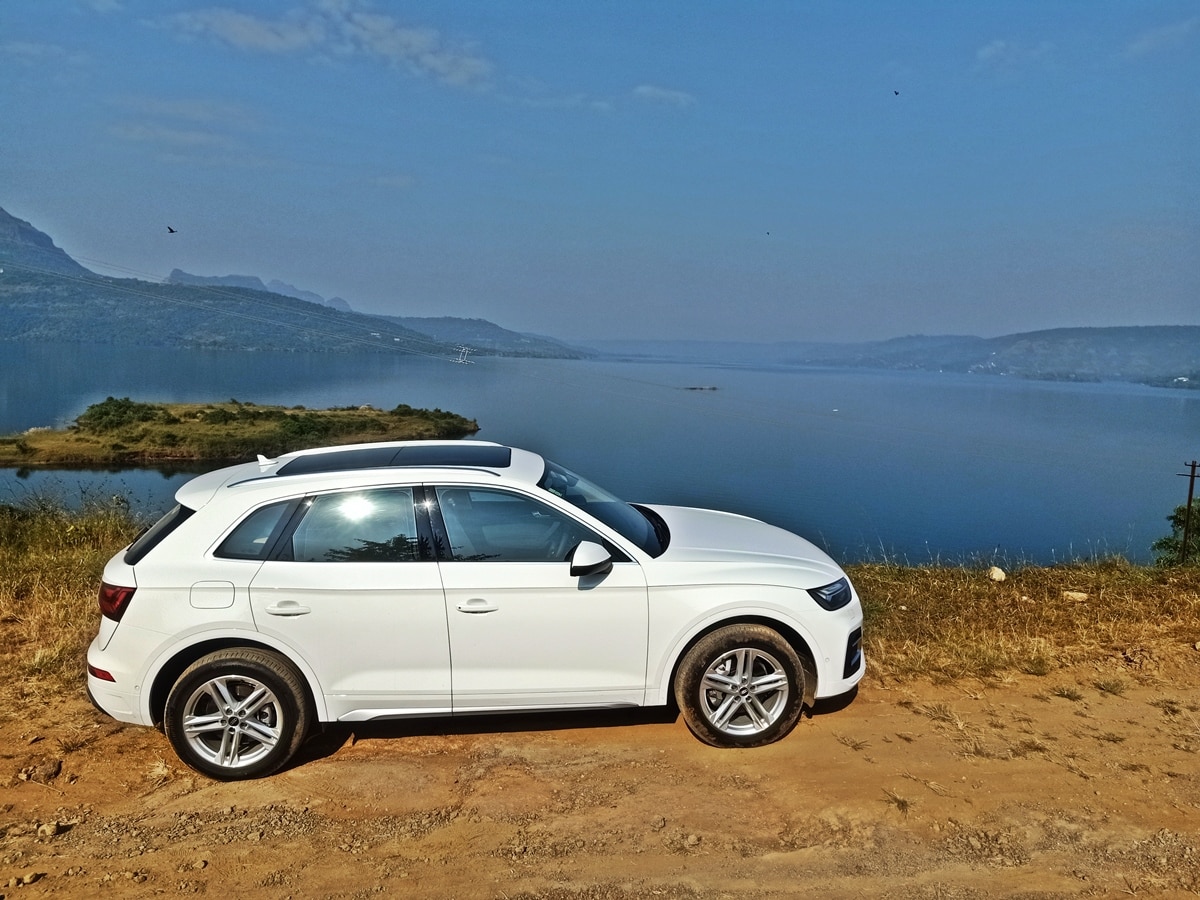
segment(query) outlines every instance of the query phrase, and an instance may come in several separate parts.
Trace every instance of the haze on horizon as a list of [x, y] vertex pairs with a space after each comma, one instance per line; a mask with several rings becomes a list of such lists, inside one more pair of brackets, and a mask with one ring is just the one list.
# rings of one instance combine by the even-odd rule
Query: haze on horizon
[[685, 0], [638, 3], [332, 0], [51, 0], [0, 6], [0, 207], [42, 229], [84, 266], [105, 274], [161, 279], [174, 267], [199, 275], [250, 274], [348, 300], [358, 311], [398, 315], [484, 317], [512, 329], [575, 339], [871, 340], [915, 333], [997, 334], [1065, 326], [1200, 324], [1200, 11], [1194, 0], [865, 3]]

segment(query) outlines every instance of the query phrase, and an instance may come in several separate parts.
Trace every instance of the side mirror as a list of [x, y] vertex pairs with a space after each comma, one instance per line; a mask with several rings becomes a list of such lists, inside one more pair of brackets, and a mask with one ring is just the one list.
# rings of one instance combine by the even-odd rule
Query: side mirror
[[570, 575], [579, 577], [604, 574], [610, 572], [613, 566], [612, 556], [599, 544], [585, 540], [577, 546], [571, 556]]

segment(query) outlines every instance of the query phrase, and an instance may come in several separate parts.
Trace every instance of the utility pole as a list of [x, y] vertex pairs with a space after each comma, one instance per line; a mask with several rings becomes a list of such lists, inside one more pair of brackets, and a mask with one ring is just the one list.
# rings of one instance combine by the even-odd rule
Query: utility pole
[[1190, 473], [1177, 473], [1180, 477], [1189, 477], [1189, 484], [1187, 502], [1184, 515], [1184, 525], [1180, 556], [1180, 566], [1186, 565], [1189, 546], [1190, 529], [1192, 508], [1195, 484], [1197, 479], [1197, 469], [1200, 463], [1195, 460], [1184, 464], [1190, 467]]

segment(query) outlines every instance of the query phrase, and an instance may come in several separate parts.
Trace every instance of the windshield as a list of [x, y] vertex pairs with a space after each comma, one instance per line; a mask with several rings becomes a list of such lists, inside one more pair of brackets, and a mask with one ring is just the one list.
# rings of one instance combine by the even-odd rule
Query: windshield
[[610, 527], [650, 555], [657, 557], [665, 550], [667, 541], [665, 524], [651, 512], [624, 502], [598, 486], [547, 459], [545, 471], [537, 486], [567, 501]]

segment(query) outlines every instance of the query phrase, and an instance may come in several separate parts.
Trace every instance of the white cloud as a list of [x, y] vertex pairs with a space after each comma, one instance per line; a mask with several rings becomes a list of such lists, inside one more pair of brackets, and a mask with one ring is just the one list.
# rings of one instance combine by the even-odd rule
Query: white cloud
[[213, 37], [238, 49], [274, 53], [283, 53], [311, 48], [320, 43], [324, 37], [319, 21], [310, 18], [303, 20], [293, 15], [281, 20], [271, 21], [231, 9], [213, 8], [173, 15], [169, 21], [179, 30], [189, 34]]
[[30, 42], [15, 41], [0, 44], [0, 55], [6, 59], [18, 61], [28, 64], [47, 62], [58, 64], [80, 64], [86, 62], [87, 58], [81, 54], [72, 52], [58, 45]]
[[110, 130], [115, 135], [123, 140], [179, 147], [204, 147], [227, 146], [229, 142], [227, 138], [210, 132], [192, 129], [181, 129], [142, 123], [120, 123], [112, 126]]
[[1138, 58], [1182, 46], [1195, 35], [1200, 33], [1200, 15], [1173, 24], [1148, 30], [1139, 35], [1126, 49], [1125, 54], [1127, 58]]
[[237, 104], [201, 99], [166, 99], [146, 97], [127, 97], [114, 101], [116, 105], [151, 117], [210, 125], [221, 125], [239, 128], [248, 128], [256, 125], [256, 117], [246, 108]]
[[208, 37], [245, 51], [281, 54], [302, 52], [374, 59], [453, 86], [472, 86], [486, 83], [492, 72], [492, 64], [470, 48], [448, 44], [435, 29], [404, 25], [391, 15], [371, 11], [362, 0], [319, 0], [309, 6], [292, 9], [279, 18], [264, 18], [227, 7], [217, 7], [174, 15], [165, 20], [169, 26], [187, 35]]
[[1055, 51], [1055, 44], [1048, 42], [1042, 42], [1036, 45], [1024, 45], [1000, 39], [996, 39], [977, 50], [975, 56], [977, 70], [990, 70], [1011, 71], [1025, 67], [1032, 63], [1050, 56]]
[[690, 107], [696, 103], [696, 98], [692, 95], [683, 91], [665, 88], [652, 85], [640, 85], [633, 90], [633, 96], [640, 100], [652, 103], [675, 106], [682, 108]]

